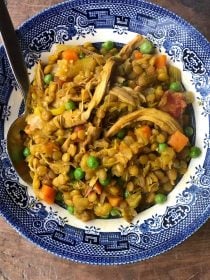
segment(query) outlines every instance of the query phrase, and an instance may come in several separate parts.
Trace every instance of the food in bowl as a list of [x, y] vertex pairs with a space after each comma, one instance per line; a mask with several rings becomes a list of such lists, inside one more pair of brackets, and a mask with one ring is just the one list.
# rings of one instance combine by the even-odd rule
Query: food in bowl
[[193, 126], [192, 93], [185, 91], [181, 81], [181, 74], [180, 70], [168, 62], [166, 55], [157, 52], [153, 43], [141, 35], [137, 35], [132, 41], [121, 47], [111, 41], [107, 41], [100, 44], [94, 44], [87, 42], [82, 45], [57, 45], [56, 50], [49, 56], [47, 64], [39, 62], [37, 66], [34, 80], [31, 86], [30, 94], [31, 98], [30, 103], [31, 113], [27, 115], [24, 140], [25, 148], [23, 152], [27, 161], [33, 181], [32, 185], [35, 193], [38, 198], [50, 204], [56, 202], [66, 206], [67, 210], [81, 220], [86, 221], [97, 218], [110, 218], [123, 217], [129, 222], [141, 211], [157, 203], [163, 203], [182, 175], [186, 172], [190, 158], [199, 156], [201, 152], [199, 148], [193, 146], [194, 131]]

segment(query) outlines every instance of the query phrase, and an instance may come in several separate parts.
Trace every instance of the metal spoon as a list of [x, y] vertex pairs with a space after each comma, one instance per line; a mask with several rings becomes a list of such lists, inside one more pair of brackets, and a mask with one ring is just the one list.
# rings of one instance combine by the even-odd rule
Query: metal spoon
[[27, 99], [27, 95], [29, 91], [30, 84], [26, 66], [24, 61], [17, 37], [10, 17], [6, 6], [4, 0], [0, 0], [0, 30], [2, 39], [11, 68], [18, 84], [19, 88], [22, 92], [25, 104], [25, 109], [24, 114], [15, 120], [10, 127], [7, 136], [7, 150], [11, 161], [16, 171], [21, 178], [26, 182], [30, 184], [31, 180], [29, 173], [29, 169], [26, 162], [24, 161], [23, 152], [23, 145], [22, 132], [26, 124], [25, 119], [27, 114], [28, 108]]

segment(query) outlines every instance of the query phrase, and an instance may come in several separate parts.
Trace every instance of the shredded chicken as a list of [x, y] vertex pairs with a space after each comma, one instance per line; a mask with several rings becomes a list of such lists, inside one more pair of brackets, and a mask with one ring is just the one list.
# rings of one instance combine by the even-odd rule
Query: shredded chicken
[[136, 101], [134, 97], [130, 95], [129, 94], [127, 90], [125, 88], [121, 87], [115, 87], [111, 89], [109, 93], [112, 95], [116, 96], [121, 102], [123, 102], [128, 103], [128, 104], [133, 106], [136, 107]]
[[44, 89], [44, 74], [42, 69], [41, 64], [42, 63], [38, 62], [36, 70], [36, 74], [35, 75], [36, 85], [40, 91], [43, 91]]
[[119, 51], [119, 56], [124, 60], [128, 58], [131, 54], [134, 49], [139, 46], [142, 41], [144, 40], [143, 36], [139, 35], [136, 35], [133, 40], [132, 40], [122, 48], [120, 52]]
[[150, 121], [154, 123], [160, 127], [163, 130], [169, 133], [169, 134], [173, 134], [176, 130], [180, 130], [181, 131], [182, 129], [178, 122], [172, 117], [167, 113], [166, 113], [154, 108], [143, 108], [126, 115], [122, 117], [106, 132], [105, 136], [108, 137], [115, 135], [118, 131], [126, 126], [138, 121]]
[[107, 60], [107, 61], [103, 68], [101, 75], [101, 80], [99, 84], [97, 86], [94, 93], [93, 97], [89, 103], [86, 111], [82, 113], [82, 119], [84, 120], [88, 120], [93, 109], [100, 103], [104, 96], [105, 95], [108, 84], [115, 61], [111, 58]]
[[[70, 209], [73, 215], [85, 222], [95, 218], [124, 217], [129, 223], [139, 211], [147, 208], [155, 203], [156, 194], [168, 194], [173, 188], [180, 177], [186, 172], [189, 159], [190, 140], [184, 133], [186, 127], [192, 126], [189, 113], [186, 108], [192, 99], [187, 98], [184, 89], [179, 92], [170, 91], [172, 81], [179, 82], [180, 75], [176, 67], [170, 68], [167, 62], [164, 67], [159, 68], [156, 63], [160, 57], [151, 42], [151, 53], [145, 52], [141, 45], [145, 42], [144, 36], [138, 35], [130, 42], [121, 48], [114, 42], [104, 42], [100, 48], [88, 42], [83, 45], [69, 45], [61, 44], [57, 46], [56, 51], [49, 56], [47, 64], [37, 63], [35, 78], [30, 88], [29, 109], [23, 134], [23, 140], [25, 148], [23, 153], [30, 170], [30, 175], [33, 180], [32, 186], [37, 197], [47, 203], [58, 202]], [[45, 79], [44, 75], [49, 74], [49, 79]]]
[[144, 103], [146, 99], [145, 98], [142, 94], [138, 93], [132, 89], [128, 87], [122, 87], [116, 86], [112, 88], [111, 89], [109, 93], [112, 95], [116, 96], [119, 100], [121, 102], [127, 103], [128, 104], [134, 107], [135, 107], [139, 106], [143, 101]]

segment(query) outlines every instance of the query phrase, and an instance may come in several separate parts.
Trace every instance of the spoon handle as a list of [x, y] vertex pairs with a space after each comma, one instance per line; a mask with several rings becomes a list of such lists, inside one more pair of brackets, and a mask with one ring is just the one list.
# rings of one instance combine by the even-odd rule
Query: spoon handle
[[19, 87], [22, 92], [24, 98], [26, 101], [26, 96], [29, 90], [30, 85], [26, 66], [23, 57], [21, 50], [16, 33], [15, 32], [13, 25], [4, 0], [0, 0], [0, 30], [2, 39], [10, 65]]

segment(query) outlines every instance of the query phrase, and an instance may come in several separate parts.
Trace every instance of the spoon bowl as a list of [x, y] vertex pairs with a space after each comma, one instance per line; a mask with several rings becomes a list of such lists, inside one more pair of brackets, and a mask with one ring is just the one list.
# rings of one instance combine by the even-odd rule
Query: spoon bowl
[[31, 184], [32, 180], [29, 173], [29, 168], [27, 164], [23, 155], [24, 146], [23, 143], [24, 139], [23, 138], [23, 130], [26, 124], [26, 113], [24, 113], [24, 114], [14, 121], [10, 127], [7, 136], [7, 149], [9, 156], [14, 168], [22, 180], [29, 184]]
[[23, 114], [17, 119], [13, 122], [8, 131], [7, 138], [7, 149], [9, 157], [12, 163], [14, 168], [18, 174], [21, 179], [27, 183], [30, 184], [32, 180], [31, 180], [27, 164], [24, 159], [23, 152], [24, 146], [23, 131], [26, 124], [25, 120], [27, 115], [28, 109], [28, 98], [27, 98], [30, 86], [30, 84], [26, 66], [24, 61], [18, 39], [16, 34], [10, 17], [6, 6], [4, 1], [0, 1], [0, 30], [2, 39], [9, 62], [19, 87], [22, 93], [25, 102], [25, 110]]

